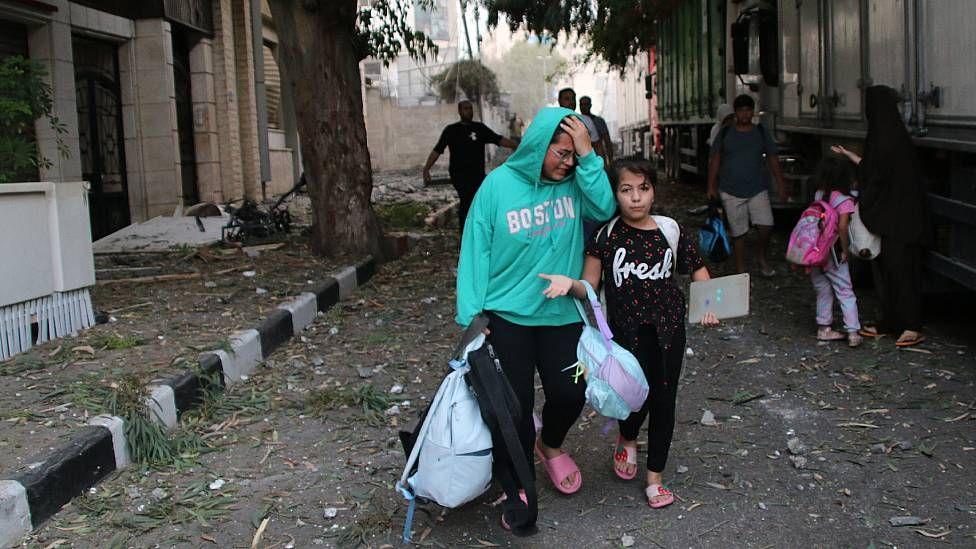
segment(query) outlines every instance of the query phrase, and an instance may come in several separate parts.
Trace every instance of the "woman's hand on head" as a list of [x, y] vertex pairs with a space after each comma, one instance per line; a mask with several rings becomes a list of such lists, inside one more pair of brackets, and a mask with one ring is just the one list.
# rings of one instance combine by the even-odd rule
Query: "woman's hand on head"
[[569, 294], [573, 286], [574, 280], [564, 275], [552, 275], [540, 273], [539, 277], [549, 281], [550, 283], [548, 287], [542, 292], [546, 297], [551, 299]]
[[588, 129], [581, 119], [574, 116], [568, 116], [560, 122], [560, 126], [571, 138], [573, 142], [576, 154], [581, 157], [586, 156], [592, 149], [592, 145]]
[[716, 316], [713, 312], [706, 312], [703, 316], [701, 321], [701, 325], [706, 327], [719, 325], [719, 321]]

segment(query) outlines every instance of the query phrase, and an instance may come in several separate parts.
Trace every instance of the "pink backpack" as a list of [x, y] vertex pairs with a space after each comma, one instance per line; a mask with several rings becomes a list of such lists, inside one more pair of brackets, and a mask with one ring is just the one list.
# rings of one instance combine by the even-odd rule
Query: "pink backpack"
[[791, 263], [802, 266], [811, 267], [816, 266], [820, 267], [825, 266], [831, 255], [831, 249], [839, 235], [838, 231], [839, 217], [836, 206], [848, 198], [842, 195], [838, 196], [837, 204], [833, 204], [821, 199], [818, 193], [818, 199], [811, 203], [802, 213], [790, 236], [786, 253], [786, 259]]

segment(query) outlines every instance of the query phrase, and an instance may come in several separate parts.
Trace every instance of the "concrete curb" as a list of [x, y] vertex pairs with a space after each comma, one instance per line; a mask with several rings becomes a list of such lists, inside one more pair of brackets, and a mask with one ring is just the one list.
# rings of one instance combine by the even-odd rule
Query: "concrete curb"
[[[317, 313], [326, 311], [368, 281], [376, 273], [376, 260], [370, 256], [356, 265], [345, 268], [291, 300], [282, 304], [255, 328], [234, 333], [228, 339], [231, 347], [201, 354], [198, 360], [199, 370], [188, 370], [173, 378], [151, 384], [146, 401], [156, 420], [168, 428], [174, 427], [183, 413], [200, 405], [207, 389], [218, 389], [242, 381], [276, 349], [301, 332], [313, 321]], [[125, 438], [123, 419], [115, 416], [99, 416], [92, 419], [89, 426], [77, 430], [68, 444], [44, 456], [24, 469], [1, 476], [0, 485], [0, 547], [10, 547], [58, 511], [65, 504], [114, 471], [123, 469], [131, 463]], [[406, 252], [411, 243], [397, 246], [398, 251]]]

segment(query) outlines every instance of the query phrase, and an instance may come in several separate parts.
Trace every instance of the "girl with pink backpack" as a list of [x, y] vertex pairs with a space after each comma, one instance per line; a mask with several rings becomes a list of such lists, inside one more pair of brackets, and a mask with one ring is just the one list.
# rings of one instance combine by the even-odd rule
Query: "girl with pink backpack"
[[[818, 326], [817, 339], [821, 341], [847, 340], [850, 347], [856, 347], [862, 343], [856, 298], [853, 290], [848, 260], [850, 242], [848, 228], [852, 214], [855, 210], [855, 201], [851, 194], [854, 172], [852, 163], [845, 158], [830, 156], [821, 161], [814, 177], [818, 189], [815, 196], [815, 201], [808, 210], [818, 205], [821, 211], [820, 242], [806, 251], [806, 258], [817, 256], [808, 266], [811, 280], [817, 295], [816, 318]], [[839, 303], [843, 316], [845, 333], [832, 329], [834, 297]], [[791, 251], [801, 248], [791, 236], [788, 258]]]

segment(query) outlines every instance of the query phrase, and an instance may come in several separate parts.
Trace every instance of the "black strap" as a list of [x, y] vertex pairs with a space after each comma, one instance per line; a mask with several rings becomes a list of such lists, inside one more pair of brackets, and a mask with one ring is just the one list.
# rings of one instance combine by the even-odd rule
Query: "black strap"
[[[513, 533], [520, 536], [535, 534], [538, 509], [537, 495], [532, 473], [529, 469], [511, 414], [502, 413], [499, 417], [498, 429], [504, 441], [504, 445], [508, 455], [508, 464], [514, 469], [515, 479], [511, 479], [511, 471], [508, 467], [502, 466], [496, 468], [500, 483], [507, 495], [503, 508], [508, 523], [512, 528]], [[522, 486], [525, 491], [527, 500], [525, 504], [520, 500], [517, 488], [518, 484]]]
[[[476, 397], [483, 416], [492, 433], [495, 461], [494, 472], [507, 497], [503, 507], [507, 523], [511, 526], [514, 534], [521, 536], [535, 534], [538, 506], [534, 478], [517, 433], [516, 424], [520, 418], [520, 404], [505, 375], [491, 345], [486, 343], [483, 347], [469, 354], [467, 358], [471, 369], [467, 378]], [[518, 493], [518, 485], [526, 491], [527, 504], [522, 502]]]
[[479, 314], [475, 316], [463, 333], [452, 357], [456, 359], [464, 358], [461, 355], [466, 347], [480, 334], [487, 328], [489, 323], [488, 318], [484, 315]]

